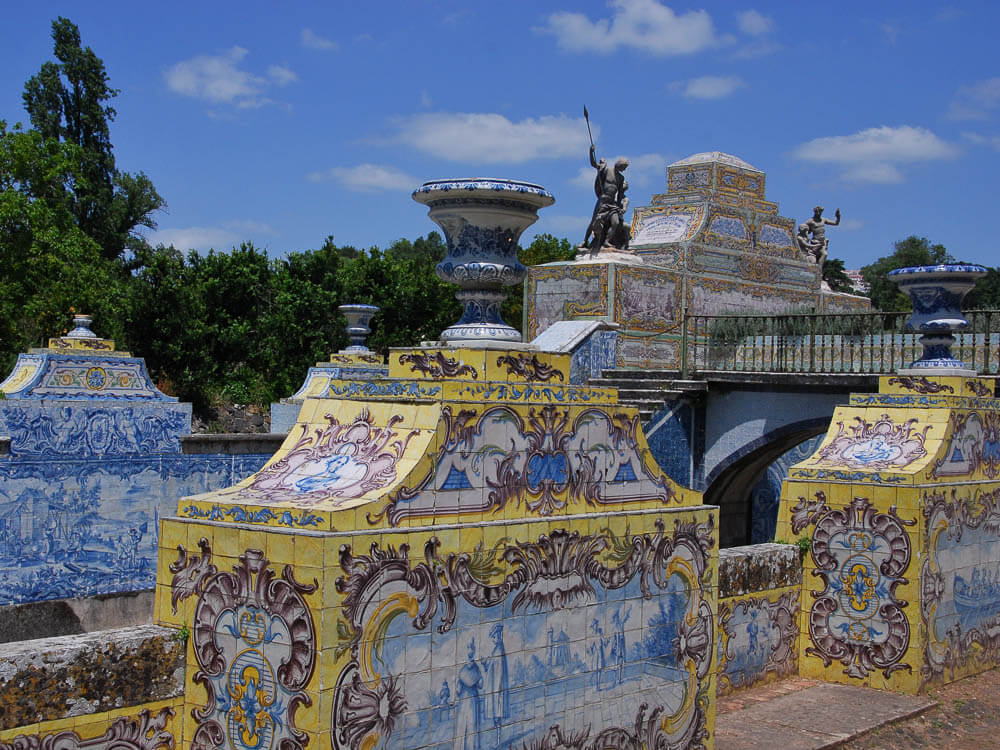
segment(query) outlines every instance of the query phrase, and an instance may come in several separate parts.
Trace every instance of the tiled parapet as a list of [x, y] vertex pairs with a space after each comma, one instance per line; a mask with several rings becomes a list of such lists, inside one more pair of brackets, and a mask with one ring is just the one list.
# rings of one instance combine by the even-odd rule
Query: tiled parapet
[[163, 521], [155, 619], [163, 625], [189, 628], [192, 635], [185, 715], [185, 741], [197, 747], [226, 737], [233, 748], [403, 748], [608, 746], [711, 747], [714, 723], [717, 509], [701, 505], [701, 495], [668, 480], [652, 459], [634, 409], [618, 406], [615, 391], [568, 385], [569, 356], [505, 349], [424, 349], [392, 351], [388, 380], [329, 384], [339, 398], [308, 399], [284, 446], [260, 472], [232, 488], [179, 500], [177, 517]]
[[830, 429], [814, 455], [791, 468], [783, 489], [777, 537], [810, 539], [803, 586], [801, 674], [910, 692], [994, 666], [1000, 659], [995, 633], [1000, 623], [1000, 515], [993, 497], [1000, 496], [999, 402], [992, 397], [993, 381], [981, 377], [882, 377], [879, 394], [851, 396], [850, 406], [837, 408]]
[[782, 544], [761, 544], [720, 550], [717, 634], [717, 650], [718, 694], [723, 695], [798, 673], [799, 629], [799, 614], [802, 572], [800, 553], [797, 546]]
[[0, 385], [0, 433], [11, 436], [11, 456], [55, 458], [62, 457], [84, 458], [159, 453], [180, 453], [179, 436], [190, 433], [191, 405], [181, 403], [158, 390], [149, 377], [144, 360], [114, 349], [114, 341], [96, 338], [91, 334], [50, 339], [49, 347], [20, 355], [12, 371]]
[[[163, 536], [187, 539], [162, 577], [157, 614], [162, 622], [191, 623], [193, 657], [186, 695], [186, 736], [196, 745], [227, 735], [233, 748], [290, 742], [292, 747], [344, 748], [563, 747], [570, 738], [606, 743], [619, 737], [620, 746], [711, 747], [714, 719], [715, 508], [701, 507], [635, 511], [608, 517], [594, 514], [372, 531], [314, 533], [168, 520]], [[254, 730], [245, 723], [248, 695], [258, 718]]]

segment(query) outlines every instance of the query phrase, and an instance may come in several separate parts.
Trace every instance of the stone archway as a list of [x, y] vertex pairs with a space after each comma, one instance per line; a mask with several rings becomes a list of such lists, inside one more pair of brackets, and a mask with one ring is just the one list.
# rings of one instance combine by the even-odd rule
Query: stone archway
[[829, 417], [821, 417], [785, 425], [763, 436], [730, 455], [725, 462], [719, 464], [707, 479], [703, 502], [720, 507], [720, 548], [750, 544], [753, 519], [752, 491], [770, 466], [785, 453], [809, 439], [826, 432], [829, 425]]

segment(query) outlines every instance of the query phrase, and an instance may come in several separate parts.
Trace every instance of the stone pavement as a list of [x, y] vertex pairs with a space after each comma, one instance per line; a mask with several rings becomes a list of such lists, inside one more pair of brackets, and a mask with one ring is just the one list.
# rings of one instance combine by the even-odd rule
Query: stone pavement
[[836, 747], [853, 738], [890, 723], [914, 716], [934, 706], [936, 702], [924, 696], [911, 696], [865, 688], [826, 683], [802, 678], [793, 678], [730, 696], [719, 700], [715, 750], [755, 750], [760, 747], [775, 750], [817, 750]]

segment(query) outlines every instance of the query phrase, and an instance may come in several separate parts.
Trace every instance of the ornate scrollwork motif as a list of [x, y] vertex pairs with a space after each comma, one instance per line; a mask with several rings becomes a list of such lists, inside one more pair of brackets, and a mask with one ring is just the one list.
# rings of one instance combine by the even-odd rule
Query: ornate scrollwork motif
[[172, 733], [166, 729], [167, 722], [174, 716], [174, 710], [168, 707], [160, 710], [154, 718], [147, 709], [140, 710], [136, 717], [117, 717], [103, 735], [83, 740], [75, 731], [63, 731], [41, 736], [37, 734], [17, 736], [11, 743], [0, 743], [0, 750], [173, 750], [176, 744]]
[[555, 377], [564, 383], [564, 374], [559, 370], [539, 360], [536, 354], [529, 355], [522, 352], [516, 355], [500, 355], [496, 361], [497, 366], [506, 366], [508, 374], [517, 375], [531, 381], [547, 381]]
[[174, 574], [171, 581], [171, 598], [172, 612], [176, 615], [178, 603], [193, 595], [201, 595], [208, 579], [217, 572], [217, 568], [211, 563], [211, 548], [207, 539], [203, 536], [198, 543], [202, 555], [189, 555], [183, 546], [178, 545], [178, 559], [174, 562], [169, 564], [168, 569]]
[[898, 384], [905, 389], [914, 391], [923, 394], [930, 394], [946, 392], [954, 394], [954, 388], [946, 384], [938, 383], [934, 382], [923, 376], [918, 377], [900, 375], [889, 378], [888, 383], [890, 385]]
[[820, 657], [828, 667], [835, 659], [845, 665], [844, 674], [861, 679], [877, 668], [887, 677], [900, 670], [912, 671], [912, 665], [900, 661], [910, 643], [909, 624], [903, 610], [908, 603], [895, 597], [896, 588], [909, 582], [904, 576], [910, 564], [911, 544], [903, 527], [917, 522], [900, 518], [892, 506], [887, 513], [879, 513], [867, 498], [855, 497], [846, 509], [826, 509], [815, 522], [810, 551], [819, 575], [825, 580], [824, 590], [817, 593], [809, 615], [809, 636], [812, 644], [805, 653]]
[[473, 379], [478, 379], [478, 372], [475, 367], [461, 363], [454, 358], [447, 357], [440, 351], [430, 354], [423, 352], [401, 354], [399, 360], [400, 364], [411, 364], [411, 372], [419, 372], [424, 375], [432, 378], [443, 377], [458, 377], [462, 375], [468, 375]]
[[215, 748], [227, 741], [234, 750], [256, 750], [263, 747], [302, 750], [308, 741], [308, 735], [294, 726], [297, 706], [312, 704], [304, 689], [313, 675], [316, 658], [315, 628], [310, 609], [302, 596], [315, 591], [318, 585], [297, 583], [289, 564], [278, 577], [260, 550], [246, 550], [231, 573], [221, 572], [212, 575], [204, 582], [194, 614], [192, 644], [199, 669], [193, 679], [204, 686], [207, 696], [205, 707], [192, 709], [192, 715], [199, 724], [191, 741], [195, 750]]

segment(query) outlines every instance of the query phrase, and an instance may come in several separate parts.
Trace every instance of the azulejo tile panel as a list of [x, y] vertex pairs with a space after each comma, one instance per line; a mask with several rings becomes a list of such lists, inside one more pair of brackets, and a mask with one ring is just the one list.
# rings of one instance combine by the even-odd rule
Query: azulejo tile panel
[[718, 619], [718, 695], [725, 695], [734, 691], [790, 676], [798, 673], [800, 587], [796, 587], [719, 600]]
[[947, 682], [988, 668], [1000, 662], [1000, 517], [1000, 488], [994, 484], [985, 486], [963, 486], [954, 491], [924, 491], [921, 499], [922, 511], [927, 543], [927, 552], [920, 572], [921, 618], [927, 633], [922, 677], [925, 686]]
[[682, 286], [680, 277], [675, 273], [650, 268], [621, 266], [615, 270], [615, 321], [629, 329], [662, 332], [676, 330], [680, 324], [680, 318]]
[[261, 455], [232, 456], [167, 454], [159, 456], [135, 455], [75, 459], [63, 457], [13, 458], [0, 464], [0, 605], [145, 590], [154, 586], [159, 520], [176, 512], [177, 497], [230, 485], [259, 468], [268, 457]]
[[0, 423], [4, 423], [11, 440], [11, 454], [17, 457], [82, 458], [103, 456], [180, 453], [180, 437], [190, 433], [191, 404], [128, 405], [69, 402], [42, 403], [23, 400], [6, 400], [0, 403]]
[[374, 544], [363, 550], [342, 546], [340, 579], [349, 659], [338, 672], [330, 719], [332, 747], [441, 747], [456, 748], [519, 747], [693, 747], [707, 738], [713, 635], [709, 553], [713, 546], [711, 517], [671, 525], [669, 516], [658, 516], [650, 529], [632, 527], [627, 539], [607, 529], [593, 533], [550, 523], [542, 534], [534, 523], [523, 536], [516, 533], [460, 553], [441, 549], [437, 537], [425, 538], [421, 554], [411, 557], [409, 545]]

